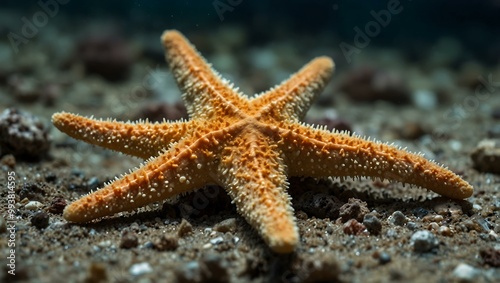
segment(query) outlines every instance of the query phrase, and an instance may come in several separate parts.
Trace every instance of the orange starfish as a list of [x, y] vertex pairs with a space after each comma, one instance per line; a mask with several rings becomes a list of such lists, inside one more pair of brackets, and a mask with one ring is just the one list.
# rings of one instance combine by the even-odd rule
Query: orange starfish
[[454, 199], [468, 198], [474, 189], [456, 174], [417, 154], [413, 154], [389, 145], [319, 128], [314, 128], [300, 122], [313, 101], [328, 81], [335, 65], [329, 57], [316, 58], [280, 85], [251, 99], [239, 92], [226, 80], [221, 78], [178, 31], [166, 31], [162, 37], [167, 60], [183, 95], [190, 117], [189, 121], [155, 123], [144, 122], [130, 123], [96, 120], [62, 112], [54, 114], [52, 118], [55, 127], [73, 137], [100, 146], [142, 158], [149, 159], [141, 167], [102, 188], [70, 204], [64, 211], [64, 218], [73, 222], [85, 222], [124, 211], [129, 211], [153, 202], [160, 201], [214, 183], [223, 187], [231, 197], [239, 212], [260, 234], [272, 250], [279, 253], [288, 253], [294, 250], [299, 240], [298, 230], [287, 190], [287, 176], [336, 177], [366, 177], [386, 179], [417, 185]]

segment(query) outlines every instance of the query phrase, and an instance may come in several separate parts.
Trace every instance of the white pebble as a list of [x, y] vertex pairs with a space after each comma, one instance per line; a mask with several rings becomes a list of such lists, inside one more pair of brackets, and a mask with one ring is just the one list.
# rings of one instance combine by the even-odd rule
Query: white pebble
[[129, 273], [134, 276], [139, 276], [143, 274], [149, 273], [153, 271], [152, 268], [149, 263], [145, 262], [141, 262], [143, 263], [138, 263], [131, 266], [129, 270]]
[[43, 204], [37, 201], [29, 201], [25, 206], [26, 209], [31, 210], [37, 210], [42, 208], [43, 206]]
[[453, 275], [462, 282], [476, 282], [480, 273], [477, 269], [469, 265], [464, 263], [460, 263], [453, 271]]

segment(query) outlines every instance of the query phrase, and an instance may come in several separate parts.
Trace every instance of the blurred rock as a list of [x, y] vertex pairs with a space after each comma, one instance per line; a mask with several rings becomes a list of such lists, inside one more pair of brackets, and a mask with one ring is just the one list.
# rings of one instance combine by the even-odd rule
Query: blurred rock
[[105, 34], [101, 35], [94, 35], [85, 37], [77, 44], [76, 49], [75, 60], [82, 62], [87, 74], [97, 74], [110, 81], [120, 81], [126, 79], [129, 73], [132, 64], [134, 60], [134, 56], [131, 48], [127, 42], [122, 38], [115, 34]]
[[421, 230], [416, 232], [411, 236], [411, 237], [410, 241], [413, 246], [414, 251], [418, 253], [421, 253], [430, 252], [437, 248], [439, 243], [438, 239], [435, 236], [432, 232], [425, 230]]
[[4, 155], [10, 153], [17, 157], [34, 158], [38, 158], [46, 154], [50, 147], [50, 143], [48, 131], [38, 118], [29, 114], [20, 111], [14, 108], [4, 110], [0, 115], [0, 155]]
[[488, 172], [498, 174], [500, 174], [500, 139], [485, 139], [480, 142], [475, 149], [471, 152], [471, 158], [473, 162], [473, 166], [479, 171], [484, 172]]
[[409, 102], [410, 94], [409, 90], [404, 80], [398, 75], [389, 73], [383, 70], [377, 69], [370, 67], [363, 67], [351, 71], [346, 75], [340, 85], [340, 90], [348, 95], [349, 98], [355, 101], [362, 102], [371, 102], [379, 100], [383, 100], [398, 104]]
[[358, 199], [354, 198], [349, 198], [348, 203], [344, 204], [340, 209], [339, 214], [341, 221], [345, 223], [346, 222], [351, 219], [354, 219], [358, 221], [363, 221], [364, 216], [369, 213], [369, 209], [367, 207], [367, 203]]

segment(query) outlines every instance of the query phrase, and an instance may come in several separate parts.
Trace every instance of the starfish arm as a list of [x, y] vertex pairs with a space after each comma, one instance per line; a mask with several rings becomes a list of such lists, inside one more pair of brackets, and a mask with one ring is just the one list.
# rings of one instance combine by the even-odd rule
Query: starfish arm
[[190, 117], [197, 118], [203, 117], [208, 118], [214, 115], [216, 110], [223, 111], [231, 110], [237, 112], [237, 105], [241, 107], [244, 103], [242, 98], [227, 80], [221, 78], [219, 74], [214, 70], [210, 66], [182, 34], [175, 30], [166, 30], [162, 36], [162, 40], [166, 53], [166, 58], [169, 65], [180, 89], [184, 92], [183, 97]]
[[288, 161], [290, 174], [297, 176], [325, 177], [329, 176], [344, 177], [365, 177], [386, 179], [415, 185], [429, 189], [441, 195], [455, 199], [463, 199], [471, 196], [473, 191], [472, 186], [457, 175], [449, 170], [433, 162], [426, 159], [421, 155], [408, 152], [390, 145], [363, 139], [359, 137], [354, 137], [344, 133], [334, 133], [324, 130], [311, 128], [303, 126], [298, 126], [291, 130], [282, 130], [281, 134], [285, 141], [283, 146], [290, 157]]
[[219, 171], [218, 182], [225, 188], [235, 204], [239, 213], [258, 231], [272, 250], [278, 253], [287, 253], [292, 252], [298, 243], [299, 238], [295, 219], [291, 205], [290, 198], [286, 192], [288, 185], [285, 174], [286, 169], [279, 154], [276, 150], [276, 146], [270, 146], [262, 135], [249, 133], [243, 137], [239, 137], [229, 146], [225, 148]]
[[312, 103], [329, 81], [334, 69], [334, 64], [330, 57], [319, 57], [314, 59], [287, 80], [278, 86], [258, 96], [252, 102], [256, 108], [266, 107], [263, 113], [269, 113], [274, 117], [280, 117], [281, 120], [290, 119], [297, 121], [302, 120]]
[[197, 150], [193, 150], [193, 146], [186, 146], [181, 150], [177, 147], [173, 148], [159, 156], [150, 160], [142, 166], [134, 171], [107, 185], [103, 188], [83, 197], [67, 206], [64, 211], [63, 216], [66, 220], [81, 223], [112, 215], [119, 212], [130, 211], [151, 203], [164, 200], [200, 187], [208, 183], [215, 183], [209, 173], [211, 169], [211, 159], [205, 153], [210, 145], [203, 141], [199, 141], [195, 143]]
[[188, 130], [188, 126], [186, 122], [169, 123], [149, 123], [145, 122], [129, 123], [113, 121], [106, 121], [98, 120], [64, 112], [56, 113], [52, 116], [52, 122], [58, 129], [72, 137], [95, 145], [121, 152], [127, 154], [145, 159], [157, 155], [171, 143], [177, 142]]

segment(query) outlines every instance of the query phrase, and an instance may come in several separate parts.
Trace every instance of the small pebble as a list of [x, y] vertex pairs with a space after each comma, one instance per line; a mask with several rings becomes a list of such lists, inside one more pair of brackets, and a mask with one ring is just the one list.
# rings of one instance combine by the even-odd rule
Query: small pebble
[[48, 207], [48, 211], [54, 214], [62, 214], [67, 204], [65, 199], [61, 197], [55, 197], [51, 202], [51, 204], [49, 208]]
[[367, 203], [358, 199], [354, 198], [349, 198], [348, 203], [345, 204], [340, 207], [339, 214], [341, 221], [345, 223], [346, 222], [351, 219], [354, 219], [358, 221], [363, 221], [364, 216], [369, 213], [369, 210], [367, 206]]
[[43, 204], [41, 202], [35, 201], [29, 201], [25, 206], [26, 209], [29, 210], [37, 210], [43, 208]]
[[500, 249], [488, 248], [489, 249], [484, 249], [480, 251], [480, 255], [484, 262], [486, 264], [493, 267], [499, 268], [500, 266]]
[[392, 260], [390, 255], [385, 252], [384, 252], [380, 253], [380, 254], [378, 258], [379, 263], [383, 265], [388, 263]]
[[225, 240], [223, 238], [219, 236], [219, 237], [214, 238], [210, 240], [210, 242], [212, 245], [216, 245], [221, 243]]
[[31, 224], [37, 228], [39, 229], [43, 229], [47, 227], [49, 223], [49, 216], [46, 212], [42, 211], [35, 213], [31, 219]]
[[421, 207], [417, 207], [419, 208], [415, 208], [412, 212], [417, 218], [422, 218], [428, 214], [429, 212], [429, 211]]
[[183, 218], [179, 226], [178, 235], [179, 237], [183, 237], [193, 232], [193, 228], [190, 222]]
[[153, 270], [151, 266], [148, 262], [141, 262], [143, 263], [139, 263], [132, 265], [129, 269], [129, 273], [133, 276], [139, 276], [148, 273], [152, 272]]
[[429, 252], [438, 247], [439, 242], [435, 235], [429, 231], [425, 230], [421, 230], [416, 232], [411, 236], [411, 237], [410, 241], [413, 246], [415, 252], [422, 253]]
[[411, 230], [412, 230], [412, 231], [417, 229], [418, 227], [418, 225], [414, 222], [410, 221], [406, 223], [406, 227]]
[[213, 229], [216, 231], [224, 233], [226, 232], [230, 232], [234, 233], [236, 230], [237, 225], [236, 224], [236, 219], [234, 218], [228, 218], [214, 225]]
[[222, 283], [229, 282], [229, 274], [228, 269], [229, 267], [227, 261], [222, 258], [217, 254], [207, 253], [202, 256], [201, 260], [201, 264], [203, 273], [203, 277], [204, 281], [212, 282], [214, 281]]
[[103, 264], [99, 263], [92, 263], [89, 268], [87, 277], [85, 281], [86, 282], [106, 282], [108, 278], [107, 274], [107, 270], [105, 266]]
[[480, 271], [477, 269], [469, 265], [464, 263], [460, 263], [454, 270], [453, 272], [453, 276], [462, 282], [477, 282], [477, 279], [478, 281], [480, 275]]
[[191, 261], [175, 269], [175, 274], [177, 278], [177, 282], [180, 283], [197, 283], [202, 282], [201, 268], [199, 262], [197, 261]]
[[161, 251], [172, 251], [177, 249], [178, 245], [178, 239], [177, 235], [164, 235], [164, 236], [157, 240], [154, 244], [155, 249]]
[[481, 141], [473, 151], [472, 150], [471, 157], [473, 164], [474, 168], [481, 172], [490, 173], [500, 174], [500, 139], [486, 139]]
[[356, 219], [350, 219], [350, 220], [346, 222], [343, 226], [343, 231], [345, 234], [352, 235], [360, 235], [364, 233], [366, 229], [366, 228], [363, 224], [359, 223]]
[[371, 234], [376, 235], [380, 234], [382, 229], [382, 224], [381, 222], [375, 215], [371, 214], [367, 214], [364, 216], [363, 223], [363, 224]]
[[398, 226], [402, 226], [408, 222], [408, 220], [404, 214], [400, 211], [396, 211], [389, 217], [389, 221], [393, 224]]
[[453, 236], [453, 232], [449, 227], [445, 226], [441, 226], [440, 228], [439, 226], [438, 233], [441, 235], [449, 237]]
[[124, 229], [121, 234], [120, 244], [120, 248], [127, 249], [133, 248], [137, 247], [138, 243], [138, 238], [135, 232], [127, 229]]

